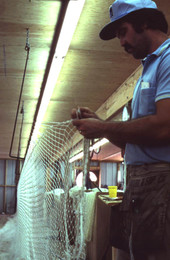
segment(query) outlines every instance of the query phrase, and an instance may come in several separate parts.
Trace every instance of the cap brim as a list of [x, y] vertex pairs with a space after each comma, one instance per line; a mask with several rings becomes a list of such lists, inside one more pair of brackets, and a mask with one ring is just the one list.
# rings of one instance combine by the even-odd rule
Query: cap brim
[[116, 23], [117, 25], [116, 21], [112, 22], [111, 22], [104, 26], [100, 32], [99, 35], [102, 40], [108, 40], [112, 39], [116, 37]]
[[130, 12], [127, 14], [125, 14], [121, 17], [120, 18], [105, 25], [100, 32], [99, 35], [102, 40], [108, 40], [112, 39], [116, 37], [116, 31], [118, 27], [118, 26], [124, 17], [126, 16], [126, 17], [131, 15], [133, 12], [133, 14], [145, 9], [151, 10], [155, 10], [157, 12], [161, 12], [158, 9], [154, 8], [144, 8]]

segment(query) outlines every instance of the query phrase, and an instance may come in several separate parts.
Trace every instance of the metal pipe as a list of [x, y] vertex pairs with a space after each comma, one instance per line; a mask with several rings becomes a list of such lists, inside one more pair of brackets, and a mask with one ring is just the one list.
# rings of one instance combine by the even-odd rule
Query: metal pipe
[[[14, 125], [14, 127], [12, 137], [10, 148], [9, 155], [12, 158], [25, 159], [23, 158], [18, 158], [18, 156], [13, 156], [12, 154], [12, 150], [14, 139], [17, 122], [17, 118], [18, 118], [19, 111], [21, 100], [24, 84], [26, 72], [29, 56], [30, 46], [28, 40], [28, 36], [29, 30], [27, 27], [27, 36], [25, 50], [27, 51], [27, 55], [25, 65], [22, 81], [21, 86], [19, 98], [17, 109]], [[20, 142], [19, 140], [19, 144], [20, 146]]]

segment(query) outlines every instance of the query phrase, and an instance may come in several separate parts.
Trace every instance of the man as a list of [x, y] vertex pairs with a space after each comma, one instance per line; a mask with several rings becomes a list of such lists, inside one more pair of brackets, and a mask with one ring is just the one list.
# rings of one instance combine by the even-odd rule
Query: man
[[76, 109], [72, 110], [73, 123], [84, 137], [89, 138], [96, 138], [105, 137], [118, 146], [125, 149], [125, 159], [127, 166], [128, 181], [122, 204], [122, 211], [127, 212], [131, 212], [130, 218], [125, 225], [125, 231], [128, 237], [128, 242], [129, 246], [128, 250], [118, 250], [117, 260], [170, 260], [170, 40], [167, 36], [168, 27], [167, 22], [162, 12], [158, 10], [155, 2], [148, 0], [115, 0], [110, 9], [110, 16], [111, 22], [104, 27], [100, 33], [100, 37], [104, 40], [108, 40], [117, 37], [119, 38], [121, 46], [136, 59], [142, 59], [143, 68], [143, 72], [136, 85], [134, 92], [132, 103], [132, 120], [124, 122], [110, 122], [102, 120], [88, 108], [80, 108], [82, 119], [76, 119]]

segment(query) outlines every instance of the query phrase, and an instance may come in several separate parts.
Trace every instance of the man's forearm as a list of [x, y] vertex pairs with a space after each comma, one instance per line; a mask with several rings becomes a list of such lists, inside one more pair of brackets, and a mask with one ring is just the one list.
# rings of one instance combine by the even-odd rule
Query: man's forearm
[[129, 121], [123, 122], [106, 122], [105, 126], [104, 127], [104, 131], [106, 135], [105, 137], [109, 139], [109, 141], [122, 148], [126, 143], [129, 143], [141, 145], [141, 144], [145, 145], [152, 145], [163, 144], [169, 142], [170, 142], [170, 126], [168, 126], [168, 124], [158, 122], [156, 115], [152, 115], [150, 116], [141, 118]]
[[170, 143], [170, 126], [169, 113], [166, 119], [161, 116], [153, 115], [124, 122], [116, 122], [112, 121], [112, 122], [105, 121], [98, 119], [89, 118], [85, 119], [73, 119], [73, 123], [84, 137], [91, 139], [94, 138], [101, 138], [106, 137], [108, 140], [121, 148], [125, 147], [126, 143], [130, 143], [140, 145], [160, 145]]

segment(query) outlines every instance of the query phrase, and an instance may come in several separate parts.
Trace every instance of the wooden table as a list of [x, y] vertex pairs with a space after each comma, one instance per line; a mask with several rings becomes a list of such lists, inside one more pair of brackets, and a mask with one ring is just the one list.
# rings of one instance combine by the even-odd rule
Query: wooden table
[[110, 215], [111, 207], [112, 207], [118, 203], [121, 203], [122, 195], [121, 197], [118, 192], [118, 198], [118, 199], [114, 201], [115, 200], [110, 200], [108, 193], [97, 193], [96, 203], [95, 214], [95, 218], [93, 228], [92, 240], [91, 241], [87, 243], [87, 260], [115, 260], [116, 254], [116, 249], [111, 247], [109, 243], [110, 225]]

